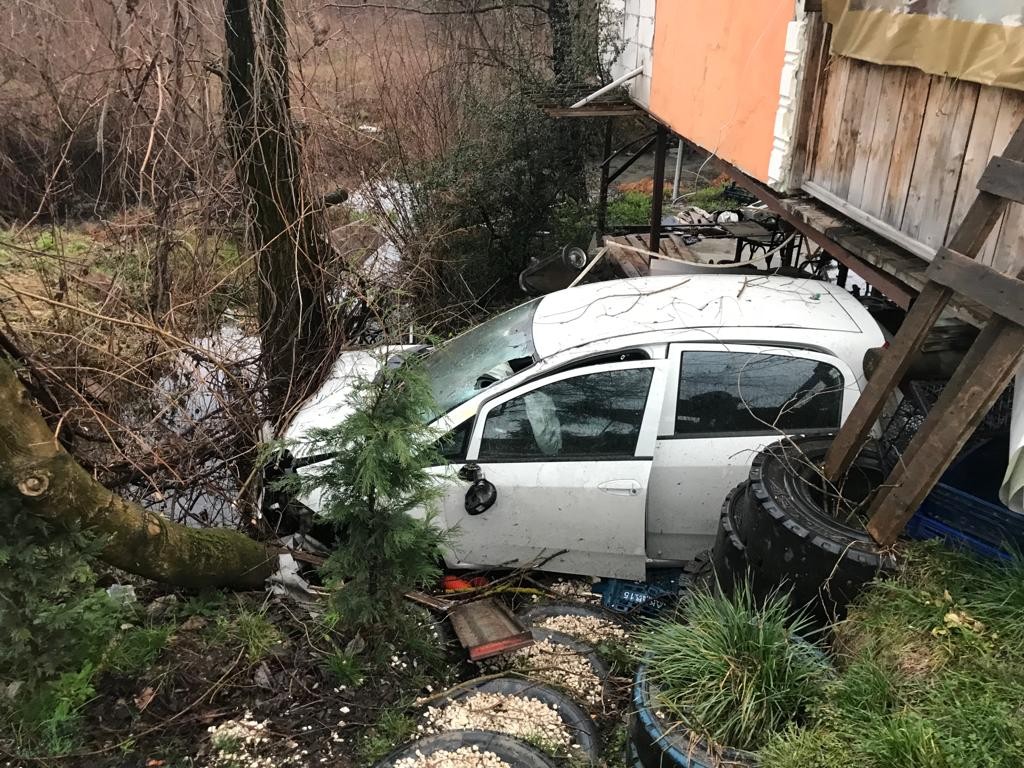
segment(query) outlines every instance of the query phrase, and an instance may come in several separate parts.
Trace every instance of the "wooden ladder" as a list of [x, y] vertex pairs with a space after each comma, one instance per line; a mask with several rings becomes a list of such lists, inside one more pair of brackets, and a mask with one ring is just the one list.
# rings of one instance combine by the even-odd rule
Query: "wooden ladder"
[[1012, 276], [975, 261], [996, 223], [1011, 202], [1024, 204], [1024, 125], [1022, 121], [1001, 155], [992, 158], [977, 185], [979, 193], [947, 246], [939, 250], [927, 272], [927, 281], [829, 450], [825, 463], [825, 476], [834, 483], [844, 475], [864, 445], [887, 400], [908, 371], [909, 365], [955, 292], [986, 306], [993, 314], [983, 328], [873, 502], [867, 530], [880, 545], [892, 544], [1010, 381], [1024, 353], [1024, 265]]

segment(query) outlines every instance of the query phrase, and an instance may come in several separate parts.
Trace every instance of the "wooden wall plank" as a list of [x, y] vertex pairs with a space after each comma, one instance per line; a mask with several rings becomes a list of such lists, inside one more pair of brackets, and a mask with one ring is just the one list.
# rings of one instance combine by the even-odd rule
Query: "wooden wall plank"
[[[875, 132], [879, 129], [878, 118], [882, 97], [882, 87], [886, 68], [872, 64], [864, 64], [866, 83], [860, 111], [860, 118], [854, 151], [853, 166], [846, 199], [853, 206], [861, 208], [870, 159], [870, 152]], [[847, 119], [853, 121], [858, 118], [855, 112], [847, 111]]]
[[[833, 185], [832, 191], [841, 198], [847, 199], [850, 189], [853, 176], [856, 157], [860, 142], [859, 135], [862, 128], [862, 114], [865, 108], [865, 97], [873, 64], [853, 60], [849, 73], [841, 121], [838, 132], [832, 181]], [[865, 127], [870, 129], [871, 123], [866, 122]]]
[[859, 207], [865, 212], [876, 217], [881, 217], [886, 183], [889, 174], [897, 130], [899, 126], [908, 69], [901, 67], [877, 67], [882, 71], [880, 96], [875, 125], [867, 155], [866, 174]]
[[815, 156], [811, 177], [825, 188], [832, 190], [832, 183], [839, 130], [842, 120], [847, 86], [852, 60], [844, 57], [831, 57], [828, 67], [826, 89], [821, 111], [821, 124], [817, 135]]
[[884, 192], [880, 219], [899, 228], [902, 222], [912, 173], [914, 167], [921, 130], [932, 78], [924, 73], [914, 69], [908, 69], [901, 113], [893, 147], [889, 171]]
[[[997, 227], [997, 235], [994, 242], [991, 238], [983, 253], [982, 260], [1000, 271], [1013, 274], [1018, 273], [1024, 265], [1024, 206], [1015, 203], [1010, 205], [1003, 217], [1001, 225]], [[992, 144], [993, 154], [1001, 154], [1010, 138], [1024, 118], [1024, 93], [1005, 90]]]
[[933, 83], [929, 97], [903, 219], [900, 229], [918, 241], [935, 250], [942, 245], [945, 237], [978, 99], [979, 86], [974, 83], [945, 79], [940, 83]]
[[[953, 210], [945, 238], [946, 243], [956, 230], [977, 194], [977, 184], [992, 155], [992, 145], [1003, 96], [1004, 89], [992, 87], [983, 87], [980, 92], [970, 135], [965, 153], [964, 161]], [[989, 241], [994, 245], [995, 235]]]

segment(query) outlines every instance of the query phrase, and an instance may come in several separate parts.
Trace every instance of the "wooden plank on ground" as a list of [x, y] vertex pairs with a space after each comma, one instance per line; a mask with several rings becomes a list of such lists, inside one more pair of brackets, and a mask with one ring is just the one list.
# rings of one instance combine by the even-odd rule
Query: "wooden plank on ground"
[[916, 240], [933, 249], [940, 247], [945, 239], [978, 96], [979, 86], [974, 83], [945, 79], [933, 85], [928, 101], [901, 229]]
[[521, 625], [515, 617], [504, 605], [493, 599], [485, 599], [457, 605], [449, 614], [449, 619], [461, 645], [468, 651], [470, 660], [476, 661], [532, 645], [533, 641], [532, 634]]
[[893, 145], [888, 175], [886, 181], [880, 219], [898, 228], [902, 223], [910, 181], [916, 157], [932, 77], [918, 70], [908, 69], [899, 123]]
[[811, 178], [827, 189], [833, 189], [837, 144], [837, 139], [843, 117], [843, 109], [850, 70], [854, 60], [845, 57], [833, 56], [829, 61], [827, 68], [827, 78], [821, 110], [820, 125], [817, 133], [815, 155]]
[[878, 107], [875, 118], [875, 125], [867, 154], [865, 177], [859, 203], [860, 209], [872, 216], [881, 217], [886, 180], [888, 176], [899, 122], [907, 74], [906, 67], [884, 67], [882, 76]]
[[[875, 133], [879, 128], [879, 114], [882, 104], [882, 87], [885, 74], [890, 68], [874, 64], [864, 63], [866, 84], [861, 105], [851, 175], [845, 199], [854, 207], [861, 208], [871, 157], [871, 150]], [[847, 117], [851, 122], [857, 120], [857, 113], [850, 113]]]
[[882, 545], [892, 544], [1012, 378], [1024, 353], [1024, 328], [997, 316], [986, 325], [945, 387], [938, 401], [902, 456], [902, 460], [890, 475], [872, 506], [868, 532]]

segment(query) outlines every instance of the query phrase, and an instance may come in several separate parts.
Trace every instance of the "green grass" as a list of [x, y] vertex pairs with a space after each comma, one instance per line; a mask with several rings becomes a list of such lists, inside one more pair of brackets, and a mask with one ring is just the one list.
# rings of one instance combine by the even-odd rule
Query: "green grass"
[[685, 198], [687, 204], [699, 207], [709, 212], [715, 212], [723, 210], [730, 210], [736, 207], [736, 202], [732, 200], [724, 195], [726, 185], [720, 185], [718, 186], [710, 186], [696, 191]]
[[253, 611], [241, 606], [237, 613], [230, 615], [218, 615], [210, 634], [210, 641], [218, 645], [237, 645], [245, 650], [245, 655], [251, 663], [257, 662], [267, 657], [272, 649], [283, 640], [281, 633], [262, 611]]
[[619, 226], [650, 225], [652, 213], [652, 197], [648, 194], [636, 191], [626, 191], [608, 202], [606, 219], [609, 225]]
[[822, 692], [832, 670], [825, 657], [799, 636], [808, 629], [804, 620], [789, 618], [789, 597], [779, 593], [758, 607], [748, 589], [738, 589], [732, 597], [697, 591], [684, 605], [678, 619], [653, 622], [641, 636], [641, 648], [648, 665], [648, 677], [658, 689], [658, 704], [681, 723], [723, 745], [744, 750], [756, 750], [788, 723], [800, 718]]
[[905, 569], [897, 579], [875, 585], [862, 596], [836, 634], [841, 670], [805, 729], [793, 729], [775, 738], [761, 753], [763, 768], [838, 768], [850, 765], [851, 754], [861, 768], [958, 768], [962, 766], [1001, 768], [1024, 765], [1024, 565], [983, 562], [930, 545], [917, 545], [911, 549]]
[[362, 760], [360, 765], [368, 765], [376, 763], [400, 745], [409, 740], [414, 732], [416, 723], [415, 719], [403, 709], [396, 707], [383, 710], [376, 724], [365, 733], [359, 745], [359, 750]]
[[104, 665], [112, 671], [125, 675], [137, 675], [146, 671], [156, 660], [170, 638], [174, 628], [170, 625], [142, 628], [131, 628], [113, 644]]

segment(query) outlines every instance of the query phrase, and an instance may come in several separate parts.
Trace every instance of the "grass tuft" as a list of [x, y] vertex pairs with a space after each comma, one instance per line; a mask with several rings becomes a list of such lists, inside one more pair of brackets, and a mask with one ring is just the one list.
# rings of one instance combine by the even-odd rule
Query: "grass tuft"
[[758, 607], [748, 589], [739, 589], [732, 598], [698, 591], [686, 602], [678, 619], [653, 622], [642, 635], [641, 646], [648, 665], [649, 678], [658, 690], [659, 703], [682, 723], [722, 745], [745, 750], [756, 750], [788, 723], [798, 719], [821, 694], [832, 670], [824, 656], [799, 636], [808, 629], [805, 620], [790, 618], [788, 596], [777, 594]]

